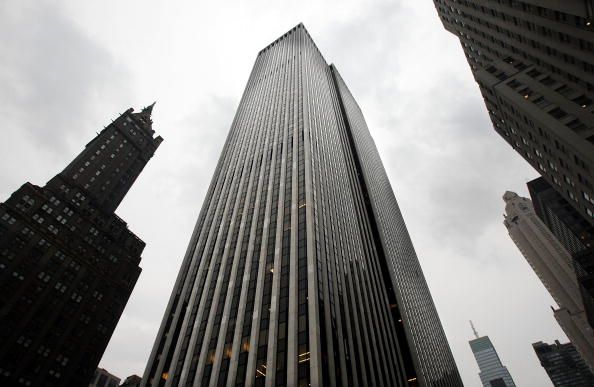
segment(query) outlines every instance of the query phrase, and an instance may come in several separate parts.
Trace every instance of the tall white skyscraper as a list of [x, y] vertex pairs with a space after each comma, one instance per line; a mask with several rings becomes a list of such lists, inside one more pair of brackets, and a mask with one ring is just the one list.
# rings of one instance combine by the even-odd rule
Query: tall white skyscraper
[[570, 254], [562, 245], [536, 214], [530, 200], [508, 191], [503, 196], [506, 214], [504, 222], [510, 236], [558, 305], [559, 309], [554, 309], [555, 317], [567, 336], [582, 355], [587, 364], [592, 368], [594, 364], [594, 335], [585, 315], [584, 308]]
[[488, 336], [482, 336], [481, 338], [472, 326], [476, 338], [469, 341], [471, 348], [480, 370], [479, 375], [483, 387], [514, 387], [516, 386], [507, 368], [502, 363], [493, 345]]

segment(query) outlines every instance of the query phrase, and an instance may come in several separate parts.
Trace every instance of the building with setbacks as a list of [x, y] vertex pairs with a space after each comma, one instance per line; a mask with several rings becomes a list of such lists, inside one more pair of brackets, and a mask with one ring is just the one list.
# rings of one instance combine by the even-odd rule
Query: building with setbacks
[[145, 245], [114, 212], [161, 142], [161, 136], [154, 137], [151, 118], [152, 105], [137, 113], [129, 109], [99, 133], [69, 165], [42, 187], [27, 182], [0, 205], [0, 385], [47, 386], [88, 386], [141, 271], [139, 264]]

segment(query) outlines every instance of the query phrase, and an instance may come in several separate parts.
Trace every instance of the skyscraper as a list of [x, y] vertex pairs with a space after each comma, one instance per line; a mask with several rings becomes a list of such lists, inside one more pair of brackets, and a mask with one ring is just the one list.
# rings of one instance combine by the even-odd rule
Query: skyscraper
[[538, 216], [572, 256], [577, 279], [580, 290], [585, 311], [590, 325], [594, 328], [594, 226], [590, 225], [562, 196], [541, 177], [527, 183], [535, 212]]
[[328, 65], [301, 23], [263, 49], [258, 55], [200, 213], [143, 377], [143, 384], [153, 386], [201, 385], [314, 386], [366, 385], [381, 386], [461, 386], [461, 380], [388, 179], [362, 113], [336, 68]]
[[503, 197], [506, 203], [504, 223], [508, 230], [510, 236], [540, 279], [560, 308], [554, 311], [555, 317], [566, 334], [590, 366], [594, 366], [594, 333], [588, 323], [574, 269], [572, 257], [552, 233], [536, 215], [530, 200], [519, 196], [512, 192], [506, 192]]
[[479, 367], [479, 375], [483, 387], [515, 387], [515, 384], [507, 368], [502, 363], [493, 345], [488, 336], [484, 336], [480, 337], [474, 328], [474, 326], [472, 326], [475, 335], [475, 339], [469, 341], [471, 349]]
[[555, 387], [590, 387], [594, 385], [594, 375], [584, 362], [580, 355], [571, 343], [560, 344], [558, 340], [553, 344], [548, 344], [541, 342], [533, 343], [533, 348], [541, 364], [549, 376]]
[[558, 1], [517, 0], [513, 1], [470, 0], [433, 0], [445, 28], [459, 38], [475, 79], [478, 83], [495, 130], [551, 184], [567, 202], [592, 225], [594, 225], [594, 116], [593, 112], [594, 88], [594, 36], [593, 5], [591, 0]]
[[527, 185], [535, 212], [538, 216], [555, 236], [568, 252], [575, 254], [586, 250], [593, 247], [594, 231], [594, 227], [588, 223], [544, 178], [540, 177], [527, 183]]
[[27, 182], [0, 205], [0, 385], [47, 386], [79, 386], [88, 385], [120, 317], [140, 273], [140, 255], [145, 245], [114, 212], [163, 139], [153, 135], [151, 116], [152, 105], [138, 113], [128, 110], [99, 133], [67, 167], [41, 188]]

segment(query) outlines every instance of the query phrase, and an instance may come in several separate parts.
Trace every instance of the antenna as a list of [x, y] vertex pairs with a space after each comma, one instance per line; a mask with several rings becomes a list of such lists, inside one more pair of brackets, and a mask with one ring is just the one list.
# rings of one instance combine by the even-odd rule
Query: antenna
[[471, 327], [476, 338], [478, 339], [479, 337], [478, 333], [474, 326], [473, 322], [470, 320], [469, 320]]

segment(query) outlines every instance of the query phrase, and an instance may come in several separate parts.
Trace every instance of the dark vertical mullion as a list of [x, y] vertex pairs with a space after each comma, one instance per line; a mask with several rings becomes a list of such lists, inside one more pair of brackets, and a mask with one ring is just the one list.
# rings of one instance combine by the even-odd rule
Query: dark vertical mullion
[[[249, 233], [248, 248], [246, 254], [246, 266], [244, 270], [242, 282], [243, 284], [240, 295], [240, 305], [237, 316], [232, 349], [232, 355], [230, 360], [229, 373], [227, 380], [227, 386], [234, 386], [236, 378], [245, 378], [246, 370], [242, 370], [241, 374], [238, 373], [240, 351], [248, 354], [252, 351], [250, 347], [253, 343], [249, 340], [241, 345], [245, 323], [252, 324], [252, 318], [248, 314], [253, 314], [253, 305], [251, 310], [246, 310], [245, 303], [251, 301], [246, 299], [251, 291], [251, 279], [252, 265], [258, 261], [259, 255], [259, 250], [255, 245], [255, 239], [259, 221], [260, 205], [262, 201], [262, 188], [264, 183], [265, 173], [265, 160], [262, 159], [256, 191], [255, 203], [253, 209], [252, 220]], [[265, 58], [267, 63], [271, 62], [271, 55], [260, 55], [259, 58]], [[261, 99], [255, 98], [253, 102], [261, 104]], [[260, 159], [260, 155], [258, 154], [253, 157]], [[256, 300], [251, 300], [254, 305]], [[265, 72], [268, 67], [264, 67]]]
[[[220, 193], [222, 189], [223, 175], [221, 171], [226, 170], [231, 158], [231, 151], [234, 147], [238, 137], [233, 135], [233, 129], [238, 119], [249, 110], [243, 110], [240, 108], [235, 116], [231, 132], [228, 136], [222, 151], [222, 155], [216, 167], [214, 176], [208, 190], [205, 203], [201, 212], [188, 248], [184, 262], [187, 260], [192, 259], [189, 271], [193, 275], [188, 277], [183, 267], [187, 267], [187, 263], [182, 264], [182, 268], [174, 289], [177, 289], [182, 286], [177, 307], [174, 313], [174, 318], [171, 326], [177, 326], [177, 321], [180, 319], [183, 312], [188, 313], [187, 308], [184, 311], [186, 295], [188, 288], [196, 279], [196, 271], [202, 260], [196, 258], [201, 253], [196, 253], [204, 236], [204, 227], [211, 227], [208, 219], [212, 219], [214, 216], [212, 207], [216, 202], [211, 201], [213, 197], [220, 197]], [[153, 385], [159, 384], [160, 376], [164, 371], [166, 356], [161, 356], [157, 369], [153, 377]], [[254, 80], [259, 68], [258, 62], [254, 67], [244, 95], [241, 101], [248, 101], [249, 90], [249, 86]], [[167, 337], [167, 342], [160, 353], [172, 352], [170, 348], [173, 338], [172, 334]], [[168, 305], [164, 318], [164, 321], [173, 309]], [[148, 365], [143, 379], [143, 383], [148, 382], [146, 373], [150, 370]], [[151, 354], [152, 359], [156, 358], [157, 354], [155, 346]], [[149, 359], [149, 365], [154, 360]], [[154, 346], [159, 345], [157, 340]], [[171, 369], [166, 370], [172, 374]], [[183, 340], [183, 334], [179, 336]], [[172, 300], [176, 296], [172, 295]], [[164, 332], [159, 333], [161, 336]], [[219, 191], [219, 195], [215, 194]]]
[[[255, 253], [258, 258], [256, 289], [254, 300], [254, 308], [251, 319], [250, 348], [248, 356], [245, 383], [249, 386], [253, 385], [255, 378], [261, 318], [262, 313], [263, 285], [265, 274], [269, 234], [270, 210], [272, 198], [271, 189], [274, 178], [275, 169], [271, 167], [269, 172], [266, 187], [268, 188], [262, 193], [265, 200], [264, 207], [258, 211], [264, 210], [262, 226], [262, 232], [259, 243], [259, 248]], [[282, 55], [282, 50], [278, 47], [265, 55], [275, 57], [271, 62], [271, 74], [274, 70], [274, 64], [278, 63]], [[270, 121], [274, 110], [276, 98], [272, 100], [267, 101], [269, 110], [267, 117]], [[274, 128], [272, 121], [266, 129], [270, 134], [274, 129], [274, 138], [277, 138], [278, 127]], [[274, 76], [270, 75], [276, 82], [275, 92], [280, 93], [278, 85], [280, 78], [276, 72]], [[276, 160], [271, 160], [266, 152], [265, 162], [273, 166]]]
[[[383, 353], [388, 353], [388, 351], [384, 346], [384, 340], [375, 336], [381, 332], [386, 330], [379, 327], [378, 310], [376, 306], [377, 301], [386, 308], [387, 303], [381, 303], [376, 292], [378, 284], [371, 280], [368, 271], [372, 264], [372, 251], [368, 250], [368, 239], [359, 228], [366, 217], [366, 213], [362, 209], [359, 203], [360, 192], [357, 179], [355, 177], [357, 173], [353, 165], [352, 157], [352, 153], [348, 146], [348, 139], [344, 134], [345, 127], [343, 122], [339, 123], [341, 141], [345, 156], [345, 163], [348, 169], [349, 180], [351, 183], [351, 191], [354, 197], [354, 204], [349, 202], [349, 206], [354, 213], [357, 214], [357, 227], [352, 223], [347, 224], [350, 229], [349, 234], [357, 233], [361, 234], [363, 245], [358, 245], [356, 255], [369, 258], [362, 263], [363, 267], [359, 269], [357, 286], [364, 297], [367, 301], [362, 303], [365, 310], [363, 314], [366, 318], [368, 326], [373, 327], [373, 329], [367, 329], [370, 333], [371, 339], [373, 343], [374, 365], [380, 366], [375, 371], [378, 378], [383, 377], [383, 380], [387, 382], [390, 377], [383, 372], [389, 372], [393, 369], [386, 364], [386, 356], [379, 356], [378, 349]], [[372, 284], [376, 286], [361, 286], [361, 283], [366, 284]], [[394, 380], [393, 373], [390, 379]], [[376, 316], [376, 318], [371, 318], [371, 316]], [[335, 93], [339, 93], [336, 89]]]
[[[350, 200], [345, 199], [342, 208], [337, 207], [337, 200], [333, 201], [331, 207], [334, 213], [334, 224], [338, 230], [337, 236], [341, 241], [339, 247], [341, 256], [349, 257], [347, 264], [349, 268], [346, 280], [349, 285], [350, 294], [349, 298], [351, 313], [354, 313], [353, 317], [355, 338], [359, 349], [354, 353], [362, 378], [362, 383], [365, 385], [371, 380], [368, 375], [376, 375], [373, 371], [372, 364], [368, 358], [373, 352], [369, 343], [368, 333], [363, 322], [365, 314], [361, 309], [363, 304], [358, 284], [357, 271], [357, 256], [353, 257], [354, 252], [347, 250], [350, 245], [350, 240], [343, 240], [344, 236], [349, 235], [346, 231], [345, 212], [349, 207]], [[345, 190], [343, 179], [338, 179], [334, 174], [330, 177], [335, 181], [331, 186], [333, 191], [332, 195], [335, 199], [342, 196], [346, 193], [351, 193], [347, 186]], [[340, 152], [334, 152], [332, 161], [337, 169], [342, 171], [345, 161], [345, 155]], [[334, 132], [335, 136], [332, 139], [333, 148], [337, 146], [338, 140], [336, 131], [337, 123]], [[326, 77], [330, 76], [328, 70], [326, 70]], [[330, 94], [330, 88], [328, 88], [328, 99]], [[331, 85], [327, 77], [326, 82]], [[350, 216], [354, 216], [351, 211]]]
[[[260, 153], [267, 154], [268, 131], [260, 129], [255, 136], [251, 136], [250, 141], [250, 146], [245, 156], [252, 154], [260, 155]], [[219, 333], [217, 346], [214, 358], [210, 385], [212, 386], [217, 384], [226, 336]], [[231, 304], [235, 280], [231, 280], [227, 277], [226, 281], [223, 279], [222, 287], [225, 283], [228, 288], [225, 293], [225, 297], [222, 315], [223, 322], [221, 325], [221, 331], [226, 331], [228, 318], [224, 317], [229, 314], [229, 309]], [[239, 263], [237, 258], [237, 254], [233, 254], [233, 261], [231, 271], [229, 275], [234, 277]], [[239, 210], [239, 200], [232, 216], [231, 224], [233, 224]], [[249, 157], [244, 157], [244, 165], [248, 166], [250, 158]], [[227, 245], [225, 255], [228, 255], [230, 250], [233, 246]], [[206, 351], [203, 350], [201, 357], [205, 361]], [[243, 189], [243, 184], [240, 184], [240, 194], [238, 197], [242, 195]], [[261, 142], [261, 135], [266, 134], [266, 140]], [[250, 175], [250, 180], [249, 189], [251, 189], [252, 179]], [[229, 233], [228, 238], [232, 238], [233, 234]], [[200, 380], [199, 375], [196, 379], [195, 383]], [[255, 122], [253, 127], [257, 127], [257, 122]], [[240, 228], [243, 226], [243, 216], [242, 221]], [[238, 238], [243, 237], [241, 234]], [[251, 147], [253, 141], [254, 146]], [[229, 293], [231, 290], [231, 296]]]
[[[282, 273], [282, 244], [284, 229], [284, 215], [286, 160], [288, 129], [288, 119], [289, 115], [288, 106], [289, 100], [287, 91], [292, 90], [292, 84], [295, 62], [294, 58], [295, 52], [294, 38], [296, 34], [292, 34], [287, 38], [289, 42], [283, 62], [288, 56], [288, 64], [282, 73], [283, 82], [280, 88], [283, 92], [277, 104], [277, 121], [276, 126], [282, 129], [280, 161], [279, 191], [277, 196], [272, 199], [276, 199], [276, 228], [274, 232], [274, 262], [272, 266], [272, 280], [269, 332], [267, 347], [267, 364], [265, 384], [267, 387], [286, 383], [286, 375], [283, 376], [284, 381], [278, 381], [276, 372], [279, 367], [277, 360], [278, 347], [280, 304], [280, 292]], [[275, 148], [275, 153], [279, 150]]]
[[[222, 225], [223, 220], [221, 212], [222, 202], [224, 195], [228, 195], [228, 186], [229, 176], [234, 170], [232, 167], [238, 156], [237, 148], [248, 135], [247, 130], [239, 131], [243, 126], [243, 120], [239, 118], [236, 122], [237, 126], [234, 128], [233, 133], [238, 133], [237, 142], [231, 151], [230, 162], [227, 167], [225, 181], [221, 193], [227, 192], [219, 196], [217, 205], [207, 238], [204, 251], [211, 251], [209, 247], [212, 243], [214, 231]], [[192, 295], [190, 304], [198, 303], [198, 309], [195, 313], [192, 333], [188, 347], [188, 351], [194, 351], [196, 338], [203, 315], [202, 309], [206, 300], [207, 293], [203, 292], [202, 289], [208, 289], [210, 285], [210, 278], [212, 274], [212, 270], [208, 270], [216, 263], [212, 255], [208, 255], [204, 258], [209, 261], [200, 267], [201, 277], [205, 275], [203, 286], [199, 288], [197, 283], [193, 283]], [[253, 115], [258, 113], [258, 107], [254, 104], [253, 97], [247, 99], [249, 105], [254, 105], [253, 108], [245, 110], [248, 115]], [[187, 356], [192, 354], [187, 352], [183, 358], [184, 367], [188, 370], [190, 366], [191, 356], [188, 360]], [[258, 94], [265, 93], [266, 90], [261, 84], [252, 92]], [[185, 377], [180, 380], [181, 384], [185, 383]], [[214, 247], [211, 254], [215, 253]], [[177, 351], [181, 350], [178, 346]]]

